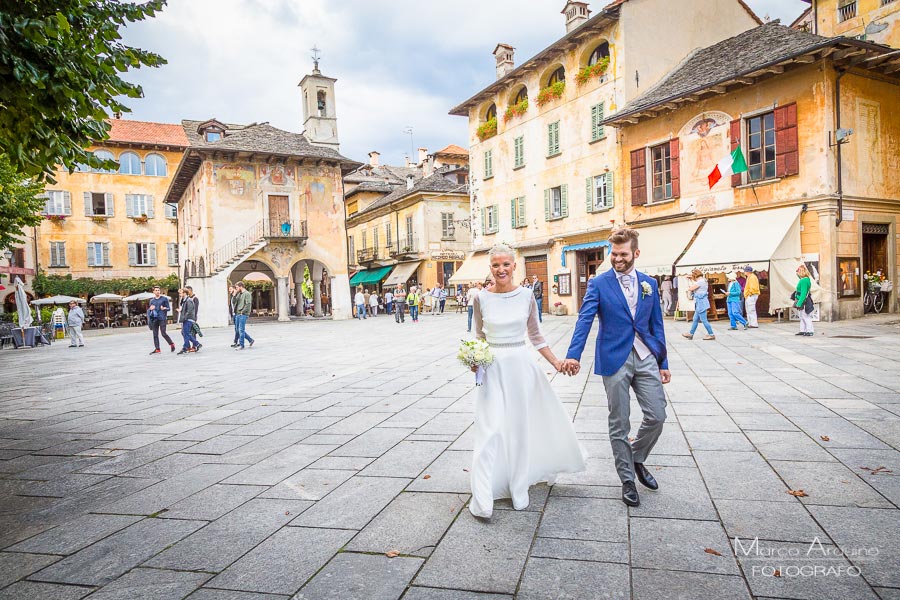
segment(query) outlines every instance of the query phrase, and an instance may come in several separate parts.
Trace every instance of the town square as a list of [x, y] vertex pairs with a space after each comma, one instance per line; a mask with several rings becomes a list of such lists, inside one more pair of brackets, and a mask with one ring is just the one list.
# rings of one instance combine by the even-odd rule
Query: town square
[[0, 6], [0, 599], [213, 600], [900, 599], [900, 300], [894, 287], [900, 271], [900, 0], [561, 0], [457, 5], [309, 0], [53, 0]]

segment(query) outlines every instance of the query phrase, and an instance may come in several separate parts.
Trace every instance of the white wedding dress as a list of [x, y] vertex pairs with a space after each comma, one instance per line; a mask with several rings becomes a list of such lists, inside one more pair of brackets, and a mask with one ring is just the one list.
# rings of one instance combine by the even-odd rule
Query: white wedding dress
[[553, 483], [557, 474], [584, 471], [586, 455], [577, 440], [571, 419], [526, 345], [526, 336], [537, 349], [548, 346], [540, 332], [536, 303], [531, 290], [521, 287], [506, 293], [479, 292], [474, 301], [475, 336], [488, 340], [495, 360], [487, 367], [475, 404], [475, 439], [471, 478], [472, 498], [468, 508], [474, 516], [491, 517], [494, 499], [511, 498], [514, 509], [523, 510], [529, 505], [528, 487], [539, 482]]

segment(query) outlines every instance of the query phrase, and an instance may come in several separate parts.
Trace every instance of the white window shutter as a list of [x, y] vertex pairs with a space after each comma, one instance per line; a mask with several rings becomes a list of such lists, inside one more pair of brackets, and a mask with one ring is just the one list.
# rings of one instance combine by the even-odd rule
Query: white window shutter
[[91, 192], [83, 192], [84, 206], [84, 212], [85, 216], [93, 216], [93, 211], [92, 196]]
[[64, 191], [63, 194], [64, 207], [63, 214], [69, 216], [72, 214], [71, 209], [71, 195], [69, 191]]
[[149, 257], [149, 263], [148, 261], [149, 266], [157, 266], [157, 260], [156, 243], [147, 243], [147, 250]]
[[154, 209], [154, 203], [152, 195], [146, 195], [145, 197], [146, 209], [148, 218], [154, 218], [155, 214]]
[[137, 243], [128, 243], [128, 254], [129, 266], [137, 266]]
[[167, 243], [166, 247], [167, 249], [167, 265], [171, 266], [175, 264], [174, 253], [174, 243]]
[[481, 212], [482, 234], [486, 234], [488, 232], [488, 228], [486, 220], [486, 209], [482, 207]]
[[67, 265], [66, 256], [65, 242], [58, 242], [59, 251], [60, 265]]
[[96, 266], [95, 255], [95, 244], [90, 241], [87, 245], [87, 266]]
[[114, 197], [112, 193], [105, 193], [104, 195], [106, 215], [111, 217], [114, 216]]
[[567, 184], [563, 184], [561, 187], [561, 217], [568, 217], [568, 211]]
[[550, 197], [551, 191], [549, 188], [544, 190], [544, 196], [545, 218], [546, 222], [551, 220], [551, 201]]
[[125, 194], [126, 204], [126, 217], [135, 217], [135, 198], [133, 194]]
[[102, 260], [104, 266], [110, 266], [110, 255], [109, 257], [110, 249], [110, 244], [107, 242], [102, 244]]
[[606, 173], [606, 206], [611, 208], [614, 204], [614, 192], [613, 173], [614, 172], [610, 171]]

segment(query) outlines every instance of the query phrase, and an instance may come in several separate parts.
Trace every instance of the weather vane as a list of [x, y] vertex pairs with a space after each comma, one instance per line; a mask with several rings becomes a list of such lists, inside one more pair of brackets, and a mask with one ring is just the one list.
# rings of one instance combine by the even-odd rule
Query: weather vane
[[319, 71], [319, 61], [321, 57], [320, 53], [320, 49], [314, 45], [311, 49], [312, 53], [312, 57], [314, 62], [314, 70]]

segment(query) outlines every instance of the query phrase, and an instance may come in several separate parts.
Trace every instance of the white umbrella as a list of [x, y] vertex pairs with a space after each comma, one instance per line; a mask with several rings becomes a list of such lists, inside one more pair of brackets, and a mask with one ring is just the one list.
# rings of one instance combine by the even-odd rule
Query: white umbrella
[[149, 292], [143, 292], [124, 297], [123, 300], [125, 302], [138, 301], [147, 300], [151, 299], [155, 297], [153, 293]]
[[105, 305], [105, 317], [108, 327], [109, 323], [108, 305], [111, 304], [121, 303], [123, 301], [124, 297], [120, 295], [111, 293], [105, 293], [93, 296], [90, 301], [92, 303], [101, 303]]
[[15, 294], [18, 316], [19, 327], [23, 329], [23, 341], [24, 339], [24, 329], [31, 326], [33, 322], [33, 318], [30, 309], [25, 290], [25, 286], [21, 279], [17, 276], [14, 283], [15, 289]]
[[31, 304], [36, 306], [47, 305], [68, 305], [72, 300], [82, 304], [86, 302], [84, 299], [65, 295], [57, 295], [32, 301]]

